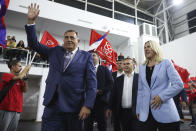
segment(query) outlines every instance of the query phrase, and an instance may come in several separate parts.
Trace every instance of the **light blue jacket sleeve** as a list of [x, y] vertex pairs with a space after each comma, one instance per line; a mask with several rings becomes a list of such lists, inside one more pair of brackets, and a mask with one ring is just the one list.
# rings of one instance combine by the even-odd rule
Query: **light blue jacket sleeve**
[[165, 63], [166, 65], [166, 69], [168, 78], [169, 78], [170, 85], [171, 87], [166, 89], [162, 91], [159, 95], [162, 101], [164, 102], [177, 95], [183, 88], [183, 83], [178, 73], [171, 62], [168, 60], [167, 59]]

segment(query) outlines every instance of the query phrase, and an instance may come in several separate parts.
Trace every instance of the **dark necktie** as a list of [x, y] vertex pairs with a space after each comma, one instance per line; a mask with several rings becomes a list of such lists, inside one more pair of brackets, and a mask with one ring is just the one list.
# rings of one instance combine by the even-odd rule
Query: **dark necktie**
[[64, 63], [64, 71], [66, 69], [67, 65], [69, 62], [70, 61], [72, 52], [70, 51], [71, 52], [67, 52], [65, 56]]

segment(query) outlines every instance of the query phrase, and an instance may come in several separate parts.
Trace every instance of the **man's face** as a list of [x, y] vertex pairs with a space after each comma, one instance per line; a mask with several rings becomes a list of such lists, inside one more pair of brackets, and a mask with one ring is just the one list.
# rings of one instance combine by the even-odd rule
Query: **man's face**
[[79, 40], [75, 32], [67, 32], [66, 34], [65, 32], [64, 39], [64, 48], [69, 51], [71, 51], [75, 50], [78, 46]]
[[117, 67], [119, 71], [123, 70], [123, 61], [121, 60], [122, 61], [117, 61]]
[[12, 66], [13, 72], [17, 74], [20, 73], [21, 69], [22, 71], [22, 66], [20, 62], [19, 61], [16, 65]]
[[99, 62], [99, 58], [97, 54], [96, 53], [92, 53], [94, 64], [95, 65], [97, 65]]
[[133, 71], [134, 65], [132, 60], [130, 59], [126, 59], [126, 61], [125, 59], [123, 63], [124, 67], [123, 68], [125, 72], [126, 74], [126, 72], [131, 73]]

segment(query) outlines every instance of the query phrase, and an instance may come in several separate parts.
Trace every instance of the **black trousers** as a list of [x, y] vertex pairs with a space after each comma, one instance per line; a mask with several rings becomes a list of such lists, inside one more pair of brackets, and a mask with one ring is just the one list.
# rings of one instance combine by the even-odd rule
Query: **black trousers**
[[157, 129], [160, 131], [180, 131], [180, 122], [166, 123], [160, 123], [155, 120], [152, 115], [151, 111], [149, 111], [149, 115], [147, 121], [145, 122], [140, 122], [140, 131], [157, 131]]
[[106, 109], [106, 105], [101, 103], [96, 102], [90, 116], [85, 120], [84, 121], [84, 131], [93, 131], [93, 123], [96, 121], [98, 125], [97, 126], [98, 130], [101, 131], [106, 131], [107, 126], [106, 115], [105, 113]]
[[120, 123], [121, 131], [139, 131], [138, 128], [138, 123], [139, 121], [137, 119], [135, 114], [133, 114], [132, 108], [121, 108], [120, 111], [119, 115]]

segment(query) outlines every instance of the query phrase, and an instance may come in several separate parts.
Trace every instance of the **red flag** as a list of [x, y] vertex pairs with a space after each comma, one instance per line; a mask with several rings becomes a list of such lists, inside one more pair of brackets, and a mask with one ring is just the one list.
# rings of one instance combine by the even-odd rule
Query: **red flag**
[[187, 69], [181, 67], [175, 64], [173, 60], [171, 60], [175, 68], [179, 74], [183, 82], [186, 83], [188, 82], [190, 73], [187, 71]]
[[96, 43], [97, 44], [100, 40], [100, 43], [98, 47], [97, 47], [95, 51], [98, 53], [101, 58], [102, 59], [111, 64], [112, 64], [112, 71], [116, 71], [117, 69], [116, 61], [117, 57], [117, 53], [116, 52], [112, 47], [111, 45], [105, 37], [109, 32], [109, 31], [102, 36], [94, 30], [91, 30], [91, 36], [89, 45], [92, 45]]
[[91, 35], [90, 39], [91, 37], [89, 45], [89, 47], [90, 45], [89, 50], [94, 50], [95, 51], [105, 38], [109, 33], [109, 30], [103, 35], [102, 36], [94, 30], [91, 30]]
[[60, 44], [59, 43], [48, 31], [45, 31], [40, 42], [42, 44], [46, 46], [51, 48], [56, 46]]
[[106, 40], [108, 39], [104, 39], [100, 45], [96, 50], [99, 55], [102, 59], [107, 61], [108, 62], [112, 64], [112, 71], [116, 71], [117, 69], [116, 61], [117, 57], [117, 55], [116, 51], [112, 48], [111, 44]]
[[101, 35], [94, 30], [92, 28], [91, 33], [91, 34], [89, 46], [96, 42], [97, 40], [101, 38]]

